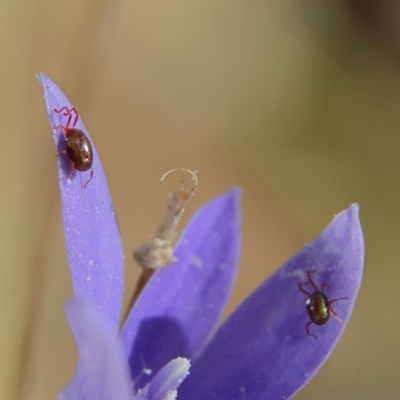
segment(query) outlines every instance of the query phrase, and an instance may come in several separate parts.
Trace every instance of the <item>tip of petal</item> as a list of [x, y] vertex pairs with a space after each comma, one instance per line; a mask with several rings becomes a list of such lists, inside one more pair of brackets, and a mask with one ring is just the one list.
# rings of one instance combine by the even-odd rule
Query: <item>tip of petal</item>
[[243, 187], [239, 186], [235, 186], [224, 195], [227, 197], [231, 197], [235, 198], [236, 201], [240, 201], [242, 196], [243, 191]]
[[[349, 208], [336, 215], [332, 224], [332, 227], [328, 228], [336, 230], [337, 234], [345, 236], [349, 234], [354, 246], [358, 246], [358, 251], [363, 261], [364, 256], [364, 238], [360, 220], [359, 215], [360, 208], [358, 203], [353, 203]], [[359, 265], [363, 265], [363, 262], [362, 263]]]
[[54, 83], [47, 75], [42, 72], [38, 72], [36, 75], [37, 78], [39, 82], [42, 86], [45, 86], [49, 84], [50, 83]]
[[358, 212], [360, 207], [359, 208], [359, 204], [357, 203], [353, 203], [349, 208], [349, 209], [354, 210]]
[[349, 218], [358, 218], [359, 214], [360, 207], [358, 203], [354, 203], [350, 205], [350, 207], [346, 209], [339, 213], [336, 217], [339, 217], [343, 215], [348, 215]]

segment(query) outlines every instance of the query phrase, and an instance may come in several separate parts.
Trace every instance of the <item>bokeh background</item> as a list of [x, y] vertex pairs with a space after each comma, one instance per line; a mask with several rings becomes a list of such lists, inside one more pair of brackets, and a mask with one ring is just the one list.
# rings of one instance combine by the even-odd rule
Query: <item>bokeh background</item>
[[366, 242], [365, 278], [355, 310], [343, 338], [324, 367], [296, 399], [400, 399], [400, 350], [399, 287], [400, 269], [400, 6], [396, 0], [310, 0], [236, 1], [114, 0], [24, 1], [3, 0], [0, 5], [0, 73], [1, 173], [0, 362], [0, 399], [52, 400], [72, 375], [78, 356], [62, 308], [72, 292], [64, 244], [53, 137], [35, 72], [43, 71], [58, 83], [78, 109], [94, 140], [107, 174], [121, 228], [126, 253], [127, 293], [132, 292], [138, 272], [130, 253], [152, 233], [163, 215], [167, 194], [182, 178], [170, 176], [163, 184], [158, 179], [170, 168], [185, 167], [199, 170], [200, 188], [186, 210], [185, 221], [204, 202], [237, 184], [243, 185], [244, 240], [242, 269], [227, 314], [287, 259], [321, 232], [336, 213], [359, 201]]

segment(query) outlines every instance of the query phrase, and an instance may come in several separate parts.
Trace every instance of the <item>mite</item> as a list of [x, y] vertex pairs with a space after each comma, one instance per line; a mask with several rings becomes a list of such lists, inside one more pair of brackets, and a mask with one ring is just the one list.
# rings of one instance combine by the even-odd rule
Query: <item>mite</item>
[[[92, 167], [93, 161], [93, 153], [90, 141], [81, 129], [75, 128], [79, 115], [76, 108], [63, 107], [59, 110], [55, 109], [53, 111], [68, 117], [67, 124], [54, 127], [54, 129], [62, 128], [64, 131], [66, 139], [66, 149], [57, 154], [57, 156], [67, 154], [71, 168], [67, 178], [68, 180], [75, 172], [75, 170], [83, 172], [91, 170], [89, 180], [84, 184], [84, 189], [93, 178], [93, 171]], [[72, 116], [75, 115], [73, 122], [71, 127]]]
[[[306, 324], [305, 328], [308, 336], [310, 336], [317, 340], [318, 338], [317, 336], [309, 332], [309, 326], [313, 324], [320, 325], [324, 325], [328, 321], [331, 313], [344, 327], [345, 325], [343, 321], [336, 313], [331, 306], [332, 303], [341, 300], [347, 300], [349, 297], [340, 298], [336, 298], [329, 301], [328, 298], [324, 292], [325, 287], [329, 287], [328, 283], [324, 283], [321, 288], [321, 290], [317, 287], [312, 278], [311, 274], [317, 272], [314, 270], [310, 271], [307, 271], [308, 281], [304, 283], [298, 283], [300, 291], [308, 296], [305, 302], [307, 311], [311, 320]], [[311, 284], [315, 290], [312, 294], [305, 290], [301, 285]]]

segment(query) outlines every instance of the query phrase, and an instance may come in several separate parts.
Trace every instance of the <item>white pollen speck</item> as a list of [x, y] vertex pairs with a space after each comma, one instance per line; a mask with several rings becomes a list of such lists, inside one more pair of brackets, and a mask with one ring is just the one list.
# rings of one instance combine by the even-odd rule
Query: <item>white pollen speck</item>
[[93, 260], [92, 258], [89, 262], [89, 265], [92, 265], [93, 264]]
[[197, 267], [201, 268], [203, 267], [203, 263], [202, 259], [195, 255], [194, 255], [191, 260], [193, 264]]
[[147, 368], [143, 368], [142, 370], [144, 374], [149, 376], [150, 375], [152, 374], [152, 369]]

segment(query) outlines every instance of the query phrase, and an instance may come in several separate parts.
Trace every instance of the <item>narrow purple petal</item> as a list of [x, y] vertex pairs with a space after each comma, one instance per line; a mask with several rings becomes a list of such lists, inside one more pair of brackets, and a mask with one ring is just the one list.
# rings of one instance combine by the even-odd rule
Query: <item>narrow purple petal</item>
[[[201, 351], [218, 323], [229, 298], [237, 275], [241, 244], [241, 222], [240, 205], [241, 189], [236, 188], [214, 200], [198, 211], [189, 224], [176, 249], [175, 254], [179, 261], [170, 267], [156, 272], [139, 298], [121, 332], [122, 340], [130, 361], [132, 378], [137, 378], [144, 367], [156, 372], [170, 360], [179, 357], [191, 358]], [[143, 387], [150, 377], [145, 376], [137, 381], [137, 387]]]
[[[84, 189], [85, 183], [90, 179], [90, 171], [85, 172], [75, 171], [74, 175], [67, 180], [70, 169], [67, 155], [59, 155], [59, 182], [62, 201], [64, 225], [67, 244], [67, 252], [72, 275], [75, 295], [79, 297], [90, 297], [107, 312], [117, 328], [121, 312], [123, 292], [123, 275], [124, 259], [122, 245], [114, 210], [105, 175], [99, 157], [92, 140], [80, 117], [75, 127], [82, 130], [89, 139], [92, 145], [94, 155], [93, 166], [93, 178]], [[37, 76], [44, 89], [44, 96], [58, 154], [65, 149], [65, 133], [62, 128], [54, 129], [55, 126], [66, 125], [67, 117], [53, 111], [65, 107], [73, 107], [59, 87], [43, 73], [39, 73]]]
[[[345, 329], [333, 316], [325, 325], [318, 326], [313, 323], [310, 327], [310, 333], [317, 335], [318, 341], [306, 334], [305, 326], [310, 320], [305, 307], [306, 295], [299, 290], [298, 283], [307, 281], [306, 271], [316, 270], [312, 277], [319, 288], [325, 282], [331, 285], [324, 290], [329, 299], [348, 296], [348, 300], [336, 301], [333, 306], [338, 315], [347, 323], [353, 308], [360, 287], [364, 260], [364, 246], [362, 232], [358, 217], [359, 205], [355, 205], [338, 215], [326, 230], [315, 241], [308, 245], [258, 288], [234, 313], [223, 325], [198, 359], [192, 362], [191, 374], [179, 388], [179, 400], [211, 399], [226, 400], [244, 399], [249, 400], [288, 399], [292, 397], [313, 377], [332, 351]], [[310, 285], [304, 285], [309, 291], [314, 291]]]
[[77, 344], [80, 356], [78, 372], [73, 380], [59, 395], [59, 400], [133, 400], [133, 389], [129, 374], [129, 369], [120, 339], [115, 334], [114, 324], [106, 314], [90, 299], [74, 298], [67, 303], [66, 310], [66, 315]]
[[145, 388], [138, 393], [138, 400], [142, 399], [151, 400], [164, 400], [175, 399], [177, 395], [177, 389], [189, 373], [190, 363], [188, 359], [178, 357], [177, 359], [171, 361], [161, 369], [145, 387]]

